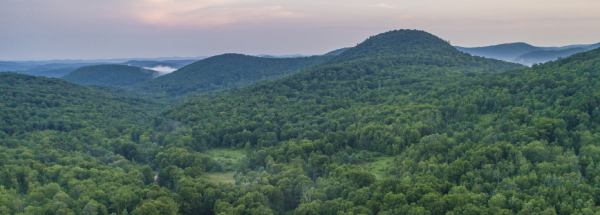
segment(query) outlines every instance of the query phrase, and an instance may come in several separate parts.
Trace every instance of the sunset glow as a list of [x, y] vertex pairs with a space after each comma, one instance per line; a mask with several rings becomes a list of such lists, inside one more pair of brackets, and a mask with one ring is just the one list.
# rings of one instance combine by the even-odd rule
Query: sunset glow
[[7, 51], [0, 52], [0, 59], [9, 60], [27, 59], [78, 58], [82, 59], [138, 56], [208, 56], [228, 52], [240, 52], [248, 54], [318, 54], [337, 48], [355, 45], [361, 39], [383, 31], [395, 29], [422, 29], [440, 36], [456, 45], [465, 46], [480, 46], [511, 42], [526, 42], [542, 46], [553, 46], [595, 43], [600, 37], [600, 24], [599, 1], [577, 0], [567, 2], [558, 0], [494, 1], [467, 0], [455, 1], [426, 0], [422, 1], [398, 1], [334, 0], [330, 1], [250, 0], [92, 0], [88, 1], [72, 0], [5, 0], [0, 2], [0, 48]]

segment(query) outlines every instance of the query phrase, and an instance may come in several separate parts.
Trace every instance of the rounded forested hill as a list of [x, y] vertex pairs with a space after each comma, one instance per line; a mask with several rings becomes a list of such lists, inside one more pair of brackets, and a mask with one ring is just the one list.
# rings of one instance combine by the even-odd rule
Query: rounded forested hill
[[156, 71], [145, 69], [139, 67], [124, 65], [96, 65], [94, 66], [89, 66], [80, 68], [61, 78], [63, 79], [72, 82], [85, 85], [101, 85], [121, 87], [127, 87], [132, 85], [150, 80], [158, 75]]
[[326, 63], [332, 64], [358, 60], [372, 61], [375, 60], [393, 61], [397, 64], [410, 65], [429, 65], [476, 68], [482, 69], [497, 69], [506, 70], [522, 68], [522, 65], [514, 64], [492, 59], [487, 59], [479, 57], [475, 57], [463, 52], [459, 51], [447, 42], [440, 38], [427, 32], [418, 30], [394, 30], [371, 37], [358, 45], [343, 52]]
[[129, 121], [139, 121], [146, 117], [147, 111], [157, 106], [155, 102], [137, 97], [106, 93], [89, 87], [71, 83], [60, 79], [30, 76], [21, 74], [2, 72], [0, 76], [0, 129], [0, 139], [5, 135], [12, 135], [35, 131], [52, 130], [68, 132], [93, 126], [102, 127], [112, 123], [112, 128], [117, 127], [124, 129], [127, 125], [121, 121], [125, 119], [133, 119]]
[[174, 97], [183, 95], [187, 93], [196, 92], [200, 93], [243, 86], [255, 83], [264, 80], [272, 79], [296, 72], [320, 63], [331, 58], [331, 56], [319, 56], [296, 58], [264, 58], [238, 54], [224, 54], [202, 60], [182, 68], [172, 73], [165, 75], [144, 83], [133, 86], [135, 91], [169, 96]]

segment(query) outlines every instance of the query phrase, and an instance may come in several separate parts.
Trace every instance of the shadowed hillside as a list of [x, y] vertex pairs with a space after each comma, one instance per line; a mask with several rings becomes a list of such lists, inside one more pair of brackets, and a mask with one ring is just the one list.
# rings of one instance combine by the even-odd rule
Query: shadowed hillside
[[162, 96], [175, 97], [191, 93], [202, 93], [245, 86], [251, 84], [280, 77], [297, 72], [318, 64], [330, 58], [329, 56], [318, 56], [298, 58], [266, 58], [256, 57], [238, 54], [225, 54], [208, 58], [186, 66], [172, 73], [157, 78], [147, 82], [136, 85], [133, 89], [139, 92], [152, 94]]
[[74, 83], [86, 85], [101, 85], [121, 87], [128, 87], [132, 85], [150, 80], [159, 74], [156, 71], [145, 69], [138, 67], [122, 65], [98, 65], [94, 66], [89, 66], [80, 68], [61, 78]]

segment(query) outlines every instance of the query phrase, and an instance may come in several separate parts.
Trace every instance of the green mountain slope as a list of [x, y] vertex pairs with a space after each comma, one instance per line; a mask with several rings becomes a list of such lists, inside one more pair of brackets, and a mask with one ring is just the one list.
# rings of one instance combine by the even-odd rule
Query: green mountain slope
[[[441, 67], [426, 64], [409, 66], [358, 60], [316, 68], [290, 77], [212, 99], [194, 100], [165, 113], [165, 121], [177, 121], [190, 130], [178, 135], [194, 137], [187, 147], [245, 147], [250, 152], [237, 180], [242, 184], [264, 183], [263, 187], [284, 185], [283, 203], [270, 199], [274, 211], [295, 210], [296, 214], [334, 214], [338, 211], [371, 214], [412, 213], [420, 211], [424, 214], [466, 214], [507, 214], [537, 211], [552, 214], [570, 214], [599, 211], [597, 207], [577, 207], [578, 203], [597, 204], [594, 197], [599, 190], [598, 150], [600, 146], [596, 140], [600, 124], [598, 72], [600, 60], [600, 49], [532, 68], [501, 73], [466, 73], [455, 67]], [[364, 166], [378, 153], [396, 157], [385, 167], [390, 179], [375, 180]], [[309, 188], [294, 190], [298, 185]]]
[[[408, 201], [384, 207], [381, 199], [389, 192], [383, 191], [389, 183], [399, 184], [402, 180], [394, 179], [378, 181], [365, 169], [358, 166], [370, 162], [376, 155], [400, 156], [411, 147], [420, 146], [424, 151], [435, 150], [436, 144], [446, 145], [451, 139], [445, 134], [454, 124], [450, 115], [461, 100], [457, 97], [464, 90], [460, 86], [475, 80], [484, 80], [489, 71], [499, 72], [508, 67], [523, 68], [519, 65], [493, 60], [488, 61], [500, 65], [496, 68], [486, 65], [476, 69], [471, 62], [484, 61], [478, 56], [444, 66], [424, 63], [407, 65], [403, 55], [395, 55], [375, 59], [366, 57], [345, 62], [321, 66], [282, 79], [253, 86], [243, 90], [209, 99], [192, 100], [162, 114], [156, 131], [169, 132], [170, 140], [164, 144], [181, 144], [185, 147], [200, 151], [211, 147], [244, 148], [248, 151], [247, 160], [240, 164], [236, 179], [240, 184], [256, 184], [255, 190], [266, 189], [270, 186], [278, 186], [282, 196], [265, 193], [275, 214], [295, 209], [297, 213], [334, 214], [339, 211], [372, 214], [393, 210], [397, 207], [420, 207], [409, 205], [420, 201], [425, 205], [429, 202], [422, 198], [425, 194], [442, 196], [455, 186], [459, 186], [454, 179], [432, 176], [416, 177], [421, 174], [415, 166], [413, 181], [405, 181], [402, 189], [389, 191], [400, 196], [413, 196]], [[417, 47], [408, 46], [404, 47], [419, 56], [428, 56], [432, 59], [447, 57], [441, 54], [413, 51], [426, 42], [412, 41]], [[403, 178], [404, 171], [399, 173], [395, 161], [388, 168], [392, 177]], [[455, 160], [446, 161], [449, 155], [445, 154], [434, 159], [439, 165], [451, 163]], [[346, 208], [340, 206], [351, 202], [356, 193], [361, 193], [361, 201]], [[418, 190], [408, 190], [409, 187], [422, 187], [430, 180], [426, 193], [418, 194]], [[451, 97], [454, 103], [438, 96], [447, 92], [459, 93]], [[374, 47], [385, 46], [389, 41], [374, 42], [367, 40]], [[168, 123], [178, 123], [183, 131], [175, 131]], [[215, 213], [227, 211], [227, 205], [215, 209]], [[187, 142], [176, 142], [180, 138], [189, 138]], [[449, 209], [442, 209], [435, 214], [444, 214]], [[406, 157], [398, 157], [399, 162], [406, 161]], [[405, 50], [390, 50], [400, 54]], [[331, 190], [342, 189], [338, 193]]]
[[59, 79], [53, 79], [10, 73], [0, 73], [1, 102], [0, 107], [2, 111], [0, 127], [4, 135], [12, 136], [34, 131], [53, 130], [64, 132], [81, 129], [94, 125], [94, 127], [103, 127], [115, 122], [114, 126], [123, 128], [129, 125], [116, 125], [123, 118], [131, 118], [135, 121], [143, 120], [147, 111], [158, 105], [154, 102], [136, 97], [120, 96], [116, 94], [109, 94]]
[[77, 84], [90, 85], [102, 85], [120, 87], [128, 87], [132, 85], [150, 80], [156, 76], [157, 72], [138, 67], [122, 65], [97, 65], [93, 66], [89, 66], [80, 68], [61, 78], [63, 79]]
[[262, 81], [281, 77], [307, 68], [318, 64], [330, 58], [326, 56], [318, 56], [299, 58], [263, 58], [237, 54], [225, 54], [205, 59], [184, 67], [172, 73], [157, 78], [147, 82], [136, 85], [133, 89], [139, 92], [172, 97], [176, 97], [190, 93], [202, 93], [244, 86]]
[[[82, 127], [69, 130], [50, 129], [0, 133], [0, 213], [63, 214], [352, 214], [593, 214], [600, 212], [600, 162], [600, 84], [600, 48], [529, 68], [510, 63], [453, 53], [445, 48], [428, 44], [444, 44], [419, 31], [394, 31], [372, 37], [348, 55], [285, 77], [227, 93], [185, 101], [155, 115], [148, 115], [157, 107], [143, 98], [122, 95], [116, 90], [85, 87], [59, 80], [9, 74], [0, 77], [0, 95], [11, 102], [0, 103], [0, 117], [10, 119], [31, 115], [47, 120], [60, 119], [80, 123]], [[209, 182], [207, 175], [224, 170], [224, 164], [235, 162], [235, 173], [219, 174], [235, 184]], [[209, 158], [207, 150], [218, 148], [219, 159]], [[124, 107], [122, 116], [112, 115], [112, 110]], [[43, 108], [52, 101], [59, 101], [55, 109]], [[396, 41], [415, 45], [392, 45]], [[243, 151], [246, 156], [230, 157]], [[20, 121], [14, 119], [6, 128]]]
[[526, 65], [531, 65], [535, 63], [542, 63], [570, 56], [577, 53], [588, 51], [588, 49], [577, 47], [579, 48], [573, 48], [562, 50], [549, 50], [533, 51], [522, 55], [514, 59], [513, 61]]
[[[181, 121], [187, 123], [202, 123], [188, 118], [207, 120], [214, 126], [226, 124], [231, 118], [243, 120], [243, 122], [232, 122], [239, 131], [245, 130], [252, 131], [256, 129], [255, 120], [252, 115], [237, 116], [227, 115], [233, 112], [222, 112], [223, 116], [217, 116], [213, 114], [218, 109], [231, 110], [230, 108], [241, 110], [248, 114], [253, 111], [244, 110], [244, 108], [267, 108], [260, 111], [275, 113], [278, 109], [294, 111], [276, 114], [283, 120], [289, 120], [296, 114], [303, 116], [317, 115], [342, 108], [350, 108], [354, 105], [360, 104], [365, 105], [377, 104], [387, 100], [389, 96], [420, 91], [422, 86], [437, 85], [455, 82], [461, 78], [477, 76], [486, 74], [490, 71], [504, 71], [508, 69], [525, 68], [517, 64], [459, 54], [457, 60], [452, 62], [448, 61], [448, 66], [441, 66], [426, 62], [420, 64], [416, 62], [412, 65], [406, 65], [405, 55], [391, 55], [377, 59], [367, 57], [343, 63], [325, 65], [279, 80], [254, 86], [236, 93], [219, 96], [215, 101], [209, 100], [196, 100], [188, 102], [177, 110], [169, 111], [173, 113], [190, 112], [195, 113], [190, 115], [173, 115], [171, 120]], [[394, 53], [408, 53], [404, 49], [411, 50], [415, 55], [428, 56], [433, 60], [448, 57], [445, 52], [438, 52], [430, 53], [428, 49], [417, 51], [421, 47], [435, 47], [427, 44], [434, 38], [420, 31], [407, 31], [400, 33], [393, 31], [373, 37], [364, 42], [367, 46], [360, 44], [354, 50], [350, 49], [329, 62], [341, 61], [349, 58], [347, 52], [354, 56], [366, 47], [383, 47], [397, 40], [387, 41], [380, 38], [393, 38], [413, 33], [410, 43], [416, 46], [398, 46], [399, 50], [386, 49]], [[222, 135], [212, 136], [210, 144], [214, 147], [221, 146], [224, 141]], [[226, 108], [203, 103], [226, 104]], [[472, 62], [479, 62], [482, 67], [474, 68]], [[459, 52], [451, 47], [447, 52], [455, 54]], [[433, 44], [447, 44], [442, 39]], [[281, 126], [286, 122], [272, 122]], [[193, 110], [184, 110], [188, 105], [190, 109], [201, 108]], [[297, 136], [290, 136], [284, 139], [294, 138]], [[254, 139], [254, 143], [258, 143], [258, 139]], [[314, 108], [324, 105], [324, 108]], [[385, 56], [377, 54], [373, 56]], [[424, 35], [428, 37], [418, 37]]]
[[[335, 63], [367, 58], [371, 59], [372, 58], [407, 57], [416, 58], [428, 55], [451, 55], [457, 53], [453, 47], [446, 42], [435, 36], [424, 31], [412, 30], [396, 30], [373, 36], [369, 38], [355, 47], [348, 49], [330, 61], [331, 63]], [[413, 56], [415, 55], [422, 55], [420, 56]]]
[[459, 67], [478, 70], [489, 68], [490, 69], [499, 69], [504, 70], [518, 68], [519, 66], [515, 64], [511, 64], [492, 59], [486, 59], [479, 57], [474, 57], [470, 55], [459, 51], [447, 42], [427, 32], [416, 30], [396, 30], [373, 36], [356, 46], [345, 51], [327, 62], [327, 64], [331, 64], [347, 62], [356, 60], [369, 61], [378, 61], [382, 62], [391, 61], [397, 65], [434, 65], [446, 67]]

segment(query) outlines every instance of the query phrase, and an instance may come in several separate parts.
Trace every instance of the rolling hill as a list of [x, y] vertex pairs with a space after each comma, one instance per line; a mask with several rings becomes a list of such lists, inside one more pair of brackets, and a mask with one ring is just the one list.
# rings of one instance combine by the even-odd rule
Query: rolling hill
[[597, 44], [593, 44], [585, 47], [585, 48], [590, 50], [600, 48], [600, 43], [595, 43]]
[[[245, 121], [235, 123], [238, 130], [254, 131], [257, 127], [243, 127], [254, 120], [252, 115], [256, 110], [243, 110], [246, 108], [261, 107], [258, 111], [264, 113], [280, 110], [291, 110], [291, 112], [282, 112], [270, 121], [280, 126], [286, 123], [278, 121], [290, 119], [294, 114], [324, 123], [320, 118], [328, 116], [328, 111], [334, 112], [357, 106], [379, 105], [390, 96], [422, 91], [433, 85], [445, 85], [461, 79], [515, 69], [523, 69], [521, 65], [502, 61], [471, 56], [458, 51], [444, 41], [426, 32], [410, 30], [397, 30], [377, 35], [333, 58], [325, 64], [293, 75], [285, 78], [252, 86], [239, 91], [219, 96], [215, 99], [195, 99], [167, 113], [174, 113], [163, 117], [166, 119], [195, 124], [209, 122], [218, 127], [224, 128], [229, 121], [224, 118], [231, 117]], [[236, 110], [244, 111], [245, 115], [235, 117], [227, 115], [233, 113], [225, 111], [225, 115], [211, 116], [217, 109], [211, 102], [215, 104], [229, 104], [226, 106], [236, 106]], [[210, 138], [214, 147], [220, 146], [224, 141], [218, 131], [212, 134], [218, 135]], [[405, 57], [408, 55], [425, 56], [423, 60], [408, 64]], [[190, 115], [179, 115], [183, 112], [195, 112]], [[188, 120], [188, 118], [195, 118], [203, 120]], [[223, 110], [233, 110], [228, 107]], [[315, 127], [307, 130], [319, 129]], [[281, 141], [285, 140], [279, 135]], [[256, 138], [253, 143], [258, 143]]]
[[[0, 214], [59, 214], [265, 214], [380, 214], [594, 214], [600, 212], [598, 196], [600, 192], [600, 101], [600, 48], [532, 67], [469, 55], [456, 50], [440, 38], [423, 31], [397, 30], [376, 35], [337, 56], [325, 58], [296, 58], [302, 70], [278, 79], [256, 84], [231, 92], [189, 99], [157, 113], [161, 106], [151, 100], [127, 94], [126, 90], [104, 86], [83, 86], [62, 80], [0, 72], [0, 180]], [[153, 85], [161, 90], [170, 89], [178, 96], [175, 84], [195, 86], [194, 81], [237, 80], [264, 74], [281, 74], [265, 68], [289, 68], [290, 62], [227, 53], [191, 64], [174, 73], [185, 72]], [[236, 171], [222, 174], [225, 163]], [[223, 180], [215, 179], [218, 172]]]
[[415, 30], [397, 30], [373, 36], [362, 43], [343, 52], [325, 63], [326, 64], [332, 64], [356, 61], [364, 61], [365, 63], [378, 62], [388, 62], [397, 65], [435, 65], [443, 67], [460, 67], [465, 69], [484, 70], [488, 69], [495, 70], [504, 70], [517, 68], [521, 67], [516, 64], [503, 62], [498, 60], [475, 57], [457, 50], [447, 42], [438, 37], [423, 31]]
[[491, 46], [470, 48], [464, 47], [455, 47], [459, 50], [473, 55], [478, 56], [489, 58], [497, 59], [509, 62], [522, 55], [528, 53], [532, 51], [538, 51], [543, 50], [542, 48], [533, 46], [526, 43], [518, 42], [520, 43], [512, 43], [495, 45]]
[[[66, 132], [85, 128], [86, 126], [96, 125], [101, 127], [109, 125], [111, 120], [144, 115], [158, 103], [137, 97], [106, 93], [98, 90], [59, 79], [31, 76], [22, 74], [2, 72], [0, 76], [0, 86], [2, 102], [0, 106], [2, 110], [0, 129], [7, 135], [15, 135], [33, 131], [54, 130]], [[142, 117], [135, 120], [143, 120]]]
[[61, 78], [74, 83], [85, 85], [102, 85], [120, 87], [126, 88], [138, 83], [145, 82], [150, 80], [158, 75], [156, 71], [145, 69], [138, 67], [122, 65], [97, 65], [93, 66], [89, 66], [80, 68]]
[[529, 66], [536, 63], [542, 63], [558, 59], [560, 57], [567, 57], [573, 54], [590, 50], [600, 47], [600, 43], [589, 45], [573, 45], [558, 47], [538, 47], [530, 45], [529, 44], [520, 42], [521, 43], [514, 43], [502, 44], [490, 46], [469, 48], [456, 46], [456, 48], [461, 51], [474, 55], [489, 58], [497, 59], [509, 62], [521, 63]]
[[[485, 61], [477, 57], [465, 60], [461, 55], [449, 55], [450, 50], [432, 48], [444, 44], [443, 39], [430, 44], [432, 36], [421, 37], [422, 32], [398, 31], [371, 37], [360, 50], [347, 50], [348, 55], [330, 60], [337, 63], [323, 65], [276, 81], [264, 83], [214, 98], [194, 99], [161, 114], [162, 122], [154, 129], [182, 138], [190, 138], [189, 143], [171, 142], [199, 150], [204, 147], [243, 148], [249, 153], [236, 176], [236, 183], [242, 186], [256, 186], [257, 191], [277, 186], [283, 193], [279, 196], [270, 191], [263, 193], [269, 199], [258, 205], [269, 205], [274, 214], [294, 210], [295, 214], [333, 214], [341, 212], [359, 214], [522, 214], [538, 211], [549, 214], [569, 214], [599, 211], [598, 207], [572, 207], [580, 202], [594, 204], [600, 172], [595, 166], [600, 146], [597, 141], [600, 112], [596, 106], [600, 104], [597, 66], [600, 61], [600, 50], [595, 50], [531, 68], [502, 72], [508, 67], [523, 68], [513, 64], [498, 62], [496, 68], [475, 69], [470, 62]], [[377, 181], [366, 166], [377, 154], [394, 157], [383, 169], [389, 178]], [[387, 55], [383, 53], [408, 53], [435, 61], [406, 63], [404, 54]], [[214, 213], [225, 213], [239, 206], [239, 202], [216, 206]], [[190, 130], [175, 131], [170, 125], [175, 123]], [[461, 60], [444, 67], [444, 58]], [[376, 47], [403, 47], [398, 49]]]
[[175, 97], [184, 95], [190, 93], [203, 93], [240, 87], [256, 83], [262, 81], [277, 78], [300, 71], [323, 62], [331, 58], [328, 56], [318, 56], [298, 58], [264, 58], [238, 54], [225, 54], [208, 58], [189, 65], [169, 74], [157, 78], [144, 83], [137, 84], [133, 88], [135, 91], [162, 96]]

